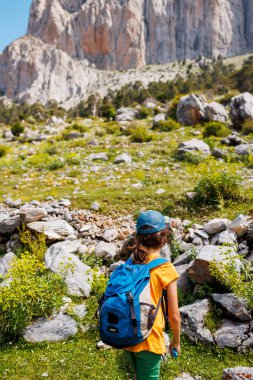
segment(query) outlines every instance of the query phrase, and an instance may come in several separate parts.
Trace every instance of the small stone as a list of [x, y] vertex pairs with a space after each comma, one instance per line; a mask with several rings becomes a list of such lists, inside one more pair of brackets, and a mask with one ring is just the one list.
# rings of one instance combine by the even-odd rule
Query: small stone
[[101, 341], [99, 341], [96, 346], [97, 346], [97, 348], [101, 350], [112, 349], [112, 347], [108, 345]]
[[103, 234], [103, 239], [109, 242], [113, 241], [114, 240], [118, 237], [118, 232], [116, 228], [109, 228], [111, 229], [106, 229]]
[[124, 154], [119, 155], [115, 158], [114, 163], [117, 164], [123, 163], [130, 164], [132, 161], [131, 155], [130, 157], [127, 153], [122, 153]]
[[91, 206], [91, 209], [95, 211], [98, 211], [100, 208], [100, 203], [98, 202], [93, 202]]
[[114, 258], [116, 255], [116, 245], [111, 243], [108, 243], [101, 241], [96, 245], [95, 252], [96, 256], [106, 258]]
[[156, 192], [156, 194], [161, 195], [159, 194], [163, 194], [167, 191], [165, 190], [161, 188], [162, 189], [158, 189]]

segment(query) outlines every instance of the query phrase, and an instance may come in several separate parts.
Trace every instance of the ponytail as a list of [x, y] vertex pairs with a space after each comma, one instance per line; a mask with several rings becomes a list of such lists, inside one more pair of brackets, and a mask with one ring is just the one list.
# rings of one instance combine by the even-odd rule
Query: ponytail
[[[134, 237], [133, 241], [133, 245], [128, 247], [128, 249], [132, 252], [133, 258], [133, 260], [135, 264], [139, 264], [146, 263], [149, 259], [150, 253], [150, 249], [158, 249], [163, 247], [164, 245], [168, 240], [169, 232], [167, 226], [166, 228], [160, 231], [155, 233], [145, 234], [136, 234]], [[147, 226], [146, 230], [151, 229], [149, 228], [151, 227]]]

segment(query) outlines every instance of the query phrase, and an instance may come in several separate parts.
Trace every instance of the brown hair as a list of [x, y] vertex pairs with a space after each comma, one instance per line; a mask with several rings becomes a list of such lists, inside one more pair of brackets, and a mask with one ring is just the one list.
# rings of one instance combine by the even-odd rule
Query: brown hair
[[[169, 231], [167, 227], [166, 228], [160, 231], [155, 233], [145, 234], [135, 234], [133, 241], [133, 245], [128, 247], [130, 251], [132, 251], [133, 255], [133, 259], [134, 263], [139, 264], [147, 262], [149, 258], [150, 254], [149, 250], [152, 248], [154, 249], [158, 249], [163, 247], [164, 245], [168, 240], [169, 235]], [[154, 227], [146, 226], [145, 225], [144, 229], [151, 229]]]

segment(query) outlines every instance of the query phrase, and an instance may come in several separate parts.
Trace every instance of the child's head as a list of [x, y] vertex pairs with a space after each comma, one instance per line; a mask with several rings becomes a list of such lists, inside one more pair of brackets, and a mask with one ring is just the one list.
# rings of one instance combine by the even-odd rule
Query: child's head
[[133, 254], [133, 258], [135, 263], [143, 263], [147, 261], [152, 250], [157, 250], [163, 247], [167, 241], [168, 237], [168, 229], [165, 222], [164, 216], [160, 213], [153, 210], [149, 210], [140, 214], [137, 220], [136, 229], [136, 234], [134, 244], [132, 248]]

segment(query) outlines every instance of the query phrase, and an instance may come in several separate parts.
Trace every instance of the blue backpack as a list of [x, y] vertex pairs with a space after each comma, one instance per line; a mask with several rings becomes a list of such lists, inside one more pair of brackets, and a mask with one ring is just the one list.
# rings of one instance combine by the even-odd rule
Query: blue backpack
[[110, 277], [106, 290], [99, 303], [99, 310], [98, 308], [100, 334], [101, 340], [105, 343], [116, 348], [123, 348], [135, 345], [141, 342], [147, 338], [151, 332], [152, 328], [160, 306], [167, 291], [162, 293], [157, 305], [152, 304], [150, 292], [150, 271], [155, 268], [169, 261], [160, 257], [147, 264], [136, 264], [130, 259], [124, 264], [117, 267]]

